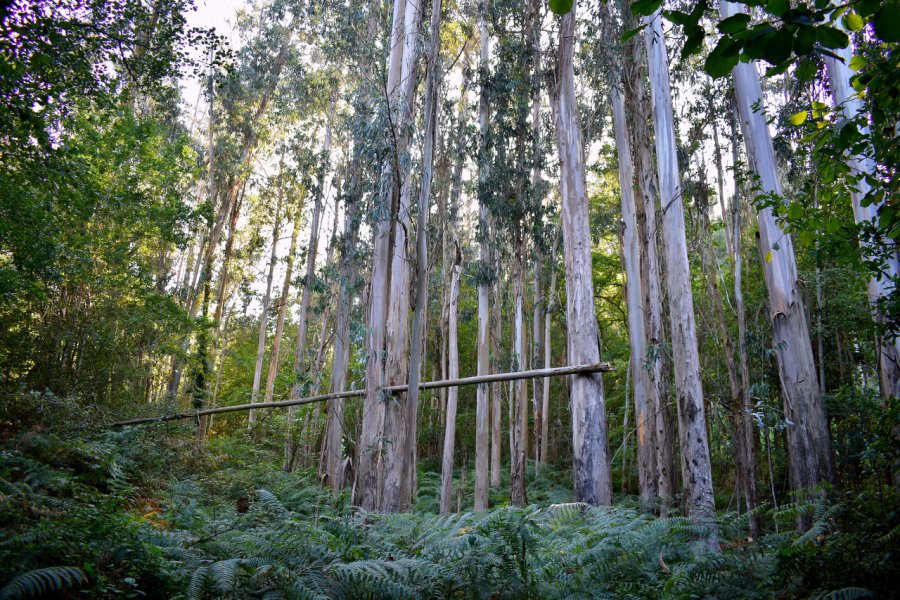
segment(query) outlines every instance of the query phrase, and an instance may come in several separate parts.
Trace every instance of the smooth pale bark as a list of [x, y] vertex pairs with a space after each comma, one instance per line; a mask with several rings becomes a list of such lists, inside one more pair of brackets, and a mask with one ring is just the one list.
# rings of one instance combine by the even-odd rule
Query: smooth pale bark
[[[552, 315], [555, 308], [557, 277], [558, 270], [557, 265], [557, 256], [559, 236], [558, 230], [554, 235], [550, 264], [551, 273], [547, 299], [547, 306], [544, 321], [544, 368], [551, 369], [552, 357], [552, 342], [551, 337]], [[550, 378], [544, 378], [542, 388], [541, 434], [540, 463], [548, 464], [549, 455]]]
[[649, 389], [651, 384], [644, 363], [647, 352], [647, 342], [643, 309], [643, 294], [640, 267], [640, 245], [634, 193], [634, 173], [631, 147], [627, 128], [624, 98], [617, 81], [610, 85], [610, 97], [619, 167], [619, 176], [622, 223], [622, 256], [626, 278], [625, 289], [629, 343], [631, 359], [629, 363], [634, 403], [640, 502], [644, 510], [650, 510], [658, 494], [658, 482], [656, 465], [655, 430], [654, 420], [648, 406]]
[[669, 301], [671, 338], [682, 462], [682, 474], [687, 513], [695, 521], [713, 522], [715, 515], [710, 455], [708, 443], [689, 265], [688, 261], [680, 178], [677, 160], [668, 60], [660, 12], [646, 19], [645, 38], [655, 127], [657, 166], [662, 215], [661, 219], [666, 265], [666, 279]]
[[[600, 361], [600, 340], [595, 311], [592, 275], [592, 243], [589, 229], [588, 208], [581, 126], [574, 81], [574, 39], [576, 32], [575, 8], [560, 21], [559, 47], [555, 86], [551, 93], [560, 160], [561, 224], [563, 234], [567, 299], [568, 357], [571, 365]], [[593, 505], [609, 505], [612, 501], [612, 489], [603, 385], [601, 374], [572, 377], [570, 393], [572, 414], [574, 499]]]
[[[529, 22], [527, 36], [531, 46], [532, 73], [531, 134], [532, 149], [531, 192], [539, 204], [541, 197], [541, 130], [540, 126], [541, 88], [540, 84], [541, 74], [541, 44], [540, 36], [541, 4], [540, 0], [531, 0]], [[534, 260], [533, 313], [531, 366], [536, 369], [540, 364], [543, 345], [543, 328], [542, 265], [544, 258], [537, 244]], [[541, 427], [543, 402], [543, 380], [535, 379], [533, 383], [534, 445], [535, 474], [539, 474], [541, 459], [542, 431]]]
[[422, 164], [423, 171], [418, 206], [416, 266], [416, 295], [412, 327], [409, 369], [408, 416], [408, 434], [409, 454], [407, 461], [408, 479], [413, 482], [415, 475], [417, 436], [417, 410], [424, 349], [427, 339], [425, 324], [425, 311], [428, 300], [428, 221], [434, 164], [434, 144], [438, 134], [437, 101], [440, 42], [441, 0], [433, 0], [429, 34], [429, 46], [427, 56], [427, 75], [424, 117], [425, 125]]
[[[828, 425], [817, 383], [816, 371], [791, 238], [778, 225], [769, 207], [757, 212], [760, 251], [763, 256], [763, 269], [768, 291], [770, 316], [773, 328], [773, 344], [780, 376], [787, 436], [791, 486], [799, 495], [798, 500], [834, 478], [834, 470]], [[761, 193], [781, 196], [782, 192], [772, 142], [764, 113], [753, 109], [755, 105], [762, 111], [765, 105], [758, 74], [754, 64], [740, 62], [732, 71], [736, 98], [750, 167], [758, 177]], [[720, 9], [723, 19], [736, 14], [741, 10], [736, 4], [722, 0]], [[803, 529], [809, 528], [810, 516], [798, 518], [798, 526]]]
[[[477, 328], [477, 375], [487, 375], [490, 371], [490, 306], [488, 274], [491, 270], [491, 258], [489, 248], [489, 219], [488, 208], [482, 196], [483, 190], [479, 190], [479, 214], [478, 231], [480, 271], [477, 288], [478, 323]], [[475, 450], [476, 476], [475, 510], [486, 510], [488, 501], [488, 490], [486, 477], [488, 468], [490, 404], [488, 385], [481, 385], [476, 392], [476, 446]], [[489, 41], [487, 23], [487, 0], [482, 0], [479, 10], [481, 92], [479, 100], [479, 188], [485, 188], [488, 178], [487, 155], [487, 141], [489, 118], [488, 90], [484, 83], [489, 71]], [[499, 486], [499, 444], [496, 438], [492, 456], [496, 459], [492, 465], [491, 483]]]
[[[450, 387], [448, 393], [446, 424], [445, 428], [442, 460], [440, 506], [440, 514], [448, 515], [451, 509], [454, 453], [458, 391], [458, 387]], [[450, 379], [459, 378], [459, 356], [457, 331], [458, 326], [459, 283], [461, 255], [457, 246], [457, 257], [451, 269], [451, 279], [448, 320], [448, 344], [449, 348], [448, 357], [448, 372]]]
[[[392, 231], [391, 220], [396, 189], [395, 166], [388, 157], [382, 167], [380, 196], [376, 199], [379, 217], [374, 227], [373, 237], [372, 270], [369, 285], [367, 307], [368, 334], [366, 338], [366, 393], [363, 404], [361, 427], [359, 437], [354, 504], [370, 512], [380, 507], [380, 460], [385, 414], [385, 399], [381, 390], [384, 384], [384, 359], [385, 325], [387, 321], [388, 281], [390, 277], [391, 237]], [[404, 48], [403, 41], [404, 28], [405, 0], [394, 0], [385, 98], [391, 110], [397, 99], [400, 70]]]
[[[405, 383], [409, 375], [410, 259], [408, 255], [408, 233], [411, 228], [410, 217], [413, 189], [409, 160], [401, 160], [399, 176], [400, 186], [399, 208], [393, 223], [393, 242], [388, 312], [385, 343], [385, 381], [388, 386]], [[385, 407], [384, 438], [388, 441], [382, 454], [382, 476], [381, 509], [386, 512], [402, 512], [407, 510], [412, 502], [414, 465], [409, 464], [413, 454], [410, 450], [410, 423], [417, 409], [409, 401], [408, 394], [399, 393]], [[404, 53], [401, 72], [402, 91], [399, 120], [401, 153], [407, 153], [409, 144], [409, 124], [413, 122], [417, 79], [415, 71], [419, 53], [419, 39], [422, 22], [422, 13], [417, 2], [408, 0], [405, 7], [404, 28]]]
[[[502, 407], [503, 387], [501, 383], [496, 383], [491, 386], [490, 409], [490, 417], [491, 487], [500, 487], [502, 482], [501, 473], [502, 449], [503, 445], [501, 432], [502, 426]], [[499, 360], [502, 337], [502, 320], [501, 316], [502, 304], [499, 264], [499, 257], [495, 257], [495, 271], [497, 275], [493, 287], [494, 292], [490, 318], [491, 329], [490, 338], [490, 351], [495, 367], [500, 367]]]
[[[351, 169], [351, 173], [345, 209], [339, 266], [340, 280], [338, 295], [332, 368], [329, 393], [338, 394], [347, 390], [351, 350], [350, 327], [352, 304], [352, 291], [356, 277], [355, 261], [354, 257], [358, 233], [357, 221], [359, 210], [360, 150], [358, 146], [353, 149], [355, 154]], [[329, 400], [327, 408], [326, 441], [326, 462], [325, 469], [328, 483], [335, 492], [339, 492], [344, 486], [344, 461], [342, 443], [344, 427], [344, 403], [342, 397]]]
[[657, 254], [657, 230], [656, 201], [659, 196], [651, 148], [652, 143], [648, 121], [651, 110], [647, 102], [643, 70], [645, 54], [643, 45], [637, 37], [631, 41], [631, 59], [626, 72], [625, 89], [627, 121], [631, 130], [636, 186], [635, 208], [641, 247], [640, 262], [647, 343], [647, 352], [642, 362], [649, 380], [648, 389], [648, 406], [654, 416], [655, 461], [657, 470], [657, 493], [662, 505], [671, 505], [675, 492], [674, 441], [675, 431], [668, 399], [668, 382], [664, 361], [666, 354], [663, 350], [665, 333], [660, 275], [660, 260]]
[[[271, 297], [275, 267], [277, 260], [277, 243], [280, 231], [280, 213], [282, 201], [282, 188], [280, 180], [277, 199], [275, 219], [273, 226], [272, 241], [269, 266], [267, 276], [267, 281], [258, 331], [258, 338], [256, 359], [253, 382], [251, 392], [251, 403], [257, 403], [258, 399], [266, 347], [268, 317], [271, 309]], [[248, 428], [252, 430], [257, 421], [255, 410], [250, 410], [248, 414]], [[297, 228], [295, 222], [294, 229]]]
[[[525, 487], [525, 476], [527, 452], [527, 425], [528, 409], [527, 388], [525, 380], [514, 382], [511, 409], [510, 488], [510, 501], [512, 505], [521, 507], [527, 505], [527, 495]], [[513, 370], [526, 370], [526, 350], [527, 346], [524, 313], [524, 263], [520, 251], [516, 259], [514, 289], [514, 338], [513, 342], [514, 356]]]
[[409, 162], [398, 160], [407, 150], [407, 124], [411, 114], [415, 88], [414, 69], [421, 12], [413, 1], [395, 0], [385, 95], [391, 111], [397, 115], [394, 125], [397, 142], [393, 155], [386, 158], [382, 168], [380, 196], [376, 201], [379, 215], [375, 226], [369, 304], [367, 345], [366, 388], [360, 437], [358, 467], [354, 503], [366, 510], [400, 511], [408, 507], [412, 492], [406, 465], [407, 403], [405, 394], [386, 399], [381, 388], [408, 378], [408, 303], [409, 269], [406, 254], [406, 233], [408, 229], [410, 197]]
[[[833, 49], [834, 55], [823, 57], [826, 65], [831, 91], [837, 110], [848, 121], [866, 113], [862, 100], [849, 83], [853, 74], [848, 65], [853, 56], [852, 47]], [[884, 204], [883, 200], [864, 206], [864, 200], [871, 189], [866, 177], [875, 177], [875, 164], [871, 158], [857, 154], [847, 154], [846, 159], [852, 175], [858, 179], [855, 185], [849, 187], [855, 221], [859, 224], [878, 224], [880, 211]], [[879, 371], [881, 391], [884, 398], [896, 397], [900, 392], [900, 337], [880, 340]], [[873, 277], [868, 281], [867, 290], [875, 321], [881, 324], [886, 317], [876, 308], [878, 302], [889, 297], [894, 289], [894, 281], [900, 274], [900, 264], [892, 242], [891, 251], [884, 265], [884, 273], [879, 277]], [[871, 242], [860, 239], [863, 255], [879, 254], [879, 250], [872, 247]], [[859, 128], [863, 137], [869, 134], [868, 126], [864, 125]]]
[[233, 254], [234, 242], [238, 220], [243, 202], [246, 185], [243, 185], [237, 200], [232, 208], [228, 224], [228, 233], [223, 254], [222, 265], [219, 276], [219, 284], [216, 303], [216, 308], [214, 314], [214, 323], [221, 329], [221, 324], [229, 280], [229, 268]]

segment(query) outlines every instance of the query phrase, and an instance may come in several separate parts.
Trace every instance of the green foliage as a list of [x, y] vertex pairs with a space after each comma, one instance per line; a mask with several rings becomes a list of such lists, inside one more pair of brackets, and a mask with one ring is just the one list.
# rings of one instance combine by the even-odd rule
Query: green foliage
[[16, 577], [0, 590], [0, 600], [15, 600], [45, 596], [72, 588], [86, 582], [88, 578], [82, 570], [76, 567], [59, 566], [37, 569], [24, 573]]

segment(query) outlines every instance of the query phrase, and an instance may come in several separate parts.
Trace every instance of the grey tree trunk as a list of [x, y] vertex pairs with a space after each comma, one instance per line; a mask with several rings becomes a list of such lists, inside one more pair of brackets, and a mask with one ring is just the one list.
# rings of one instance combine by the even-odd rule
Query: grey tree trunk
[[[544, 366], [549, 369], [552, 365], [552, 342], [551, 337], [552, 315], [555, 308], [557, 277], [557, 258], [559, 231], [554, 234], [552, 245], [550, 265], [551, 272], [547, 300], [547, 307], [544, 319]], [[543, 464], [547, 464], [549, 460], [549, 439], [550, 393], [550, 379], [545, 377], [542, 388], [541, 435], [542, 443], [540, 449], [541, 456], [539, 461]]]
[[687, 513], [695, 521], [713, 523], [715, 516], [710, 454], [707, 434], [689, 264], [687, 252], [680, 179], [675, 143], [674, 123], [669, 76], [668, 60], [660, 12], [645, 19], [647, 26], [644, 31], [647, 53], [656, 140], [657, 167], [662, 214], [661, 220], [666, 262], [666, 278], [669, 301], [671, 337], [682, 461], [682, 474]]
[[[451, 511], [454, 452], [458, 391], [458, 387], [454, 386], [448, 389], [447, 411], [442, 460], [440, 506], [440, 513], [445, 516]], [[461, 256], [457, 245], [456, 258], [451, 269], [451, 281], [448, 316], [448, 372], [451, 379], [459, 378], [458, 323], [459, 285]]]
[[[477, 354], [477, 375], [487, 375], [490, 371], [490, 341], [489, 336], [490, 322], [489, 273], [491, 269], [489, 246], [489, 219], [488, 208], [479, 192], [479, 220], [477, 236], [479, 243], [479, 261], [480, 271], [477, 291], [478, 313]], [[475, 511], [487, 510], [488, 500], [487, 476], [489, 449], [489, 423], [490, 417], [489, 386], [485, 384], [478, 386], [476, 394], [476, 446], [475, 450], [476, 474]], [[489, 112], [488, 91], [483, 81], [479, 101], [479, 187], [485, 186], [488, 177], [487, 160], [487, 143]], [[482, 79], [488, 76], [489, 64], [489, 44], [486, 0], [482, 0], [479, 9], [480, 61], [480, 70]], [[496, 479], [499, 480], [499, 456], [496, 461]], [[499, 445], [492, 450], [498, 454]], [[495, 481], [492, 467], [492, 475], [491, 482]]]
[[[828, 425], [817, 383], [816, 371], [791, 238], [778, 225], [769, 207], [757, 213], [764, 273], [768, 290], [770, 314], [773, 328], [773, 341], [782, 389], [788, 446], [791, 485], [800, 498], [817, 490], [822, 484], [833, 480], [834, 470]], [[782, 191], [778, 175], [774, 150], [763, 110], [765, 105], [758, 74], [753, 63], [739, 63], [732, 71], [736, 98], [750, 167], [759, 178], [761, 193], [781, 195]], [[724, 18], [737, 14], [740, 10], [737, 4], [722, 0], [719, 10]], [[810, 524], [810, 516], [798, 518], [798, 526], [805, 530]]]
[[433, 177], [435, 140], [438, 135], [437, 102], [440, 41], [441, 0], [433, 0], [429, 36], [429, 45], [427, 57], [428, 72], [426, 85], [425, 124], [422, 166], [423, 171], [418, 206], [416, 269], [416, 293], [412, 329], [412, 340], [409, 367], [408, 418], [408, 441], [410, 453], [407, 459], [408, 479], [412, 481], [415, 474], [417, 437], [417, 412], [424, 348], [427, 338], [425, 331], [425, 311], [428, 300], [428, 218]]
[[[851, 120], [866, 112], [863, 103], [850, 84], [851, 71], [848, 65], [853, 56], [852, 47], [833, 50], [836, 56], [824, 56], [832, 94], [837, 110], [846, 119]], [[863, 202], [870, 190], [866, 177], [875, 176], [875, 166], [872, 159], [860, 154], [847, 154], [846, 159], [852, 175], [858, 178], [855, 186], [849, 186], [855, 220], [857, 224], [871, 223], [878, 224], [879, 214], [884, 202], [874, 202], [865, 207]], [[900, 337], [880, 340], [879, 372], [882, 397], [888, 398], [900, 395]], [[894, 289], [894, 281], [900, 274], [900, 263], [892, 242], [892, 251], [885, 265], [883, 276], [871, 278], [866, 286], [875, 321], [881, 324], [885, 317], [876, 306], [878, 302], [888, 297]], [[864, 254], [873, 253], [870, 244], [860, 240]], [[867, 136], [869, 127], [863, 126], [860, 133]]]
[[[600, 361], [600, 337], [595, 313], [592, 274], [592, 244], [590, 235], [581, 128], [574, 81], [574, 40], [576, 33], [575, 8], [563, 17], [560, 24], [558, 59], [555, 84], [551, 91], [560, 160], [561, 224], [563, 232], [567, 299], [568, 357], [570, 364], [586, 364]], [[612, 501], [612, 489], [603, 385], [601, 374], [572, 377], [570, 394], [572, 414], [574, 498], [592, 505], [609, 505]]]
[[[261, 379], [266, 347], [268, 317], [271, 307], [271, 297], [275, 265], [277, 261], [277, 246], [280, 230], [280, 213], [282, 201], [282, 193], [281, 181], [279, 181], [279, 188], [278, 192], [275, 219], [273, 226], [271, 250], [269, 266], [267, 277], [266, 292], [263, 298], [263, 303], [258, 331], [258, 339], [254, 377], [251, 392], [251, 403], [258, 403]], [[255, 411], [250, 410], [248, 414], [248, 429], [252, 430], [257, 422]], [[295, 231], [297, 227], [296, 221], [294, 227]]]
[[622, 224], [622, 254], [626, 276], [625, 297], [626, 295], [628, 332], [631, 358], [630, 365], [634, 403], [640, 502], [645, 511], [650, 511], [658, 495], [658, 481], [656, 463], [655, 422], [650, 410], [649, 397], [651, 383], [644, 362], [647, 355], [647, 341], [644, 318], [642, 280], [640, 270], [640, 244], [633, 187], [634, 175], [632, 152], [627, 125], [624, 98], [618, 81], [613, 81], [610, 86], [610, 97], [618, 158]]

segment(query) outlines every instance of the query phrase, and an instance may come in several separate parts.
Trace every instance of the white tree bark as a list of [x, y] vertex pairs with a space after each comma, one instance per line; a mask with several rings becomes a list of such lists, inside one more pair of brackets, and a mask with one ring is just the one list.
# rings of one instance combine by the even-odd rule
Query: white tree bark
[[[477, 375], [487, 375], [490, 371], [490, 342], [489, 338], [490, 316], [489, 282], [487, 278], [491, 265], [489, 246], [489, 217], [488, 210], [483, 198], [479, 197], [479, 222], [477, 235], [479, 240], [479, 263], [481, 271], [479, 275], [477, 293], [478, 310], [477, 349]], [[474, 507], [476, 511], [486, 510], [488, 506], [488, 493], [487, 478], [489, 449], [489, 422], [490, 418], [489, 385], [479, 385], [476, 394], [476, 429], [475, 468], [476, 474]], [[486, 151], [489, 113], [488, 91], [482, 80], [479, 104], [479, 134], [480, 138], [479, 179], [481, 186], [485, 184], [488, 176]], [[489, 68], [489, 44], [486, 0], [482, 0], [479, 8], [480, 66], [481, 78], [487, 77]], [[497, 471], [497, 479], [499, 479], [499, 464], [495, 464]], [[500, 448], [495, 448], [494, 453], [498, 452]]]
[[[832, 50], [838, 56], [824, 56], [833, 98], [838, 112], [846, 119], [853, 119], [866, 112], [862, 101], [850, 84], [852, 73], [848, 65], [853, 56], [852, 47]], [[875, 176], [875, 166], [871, 158], [855, 154], [848, 154], [846, 160], [852, 175], [858, 178], [856, 185], [851, 187], [851, 200], [856, 224], [872, 223], [877, 225], [883, 201], [864, 206], [863, 201], [871, 188], [865, 177]], [[900, 395], [900, 337], [891, 340], [881, 339], [879, 359], [879, 372], [882, 395], [886, 398]], [[892, 280], [900, 276], [900, 264], [895, 250], [886, 262], [883, 276], [871, 278], [867, 284], [868, 296], [876, 322], [882, 322], [885, 316], [877, 309], [877, 303], [890, 295], [894, 288]], [[864, 254], [871, 253], [872, 249], [864, 240], [860, 241]], [[862, 135], [869, 135], [868, 126], [860, 127]]]
[[657, 167], [662, 214], [661, 220], [666, 262], [666, 279], [669, 298], [671, 337], [682, 461], [682, 476], [688, 515], [694, 520], [712, 522], [715, 517], [711, 464], [705, 417], [691, 282], [687, 251], [680, 179], [676, 153], [674, 123], [670, 86], [668, 60], [660, 11], [645, 20], [647, 24], [644, 32], [647, 51], [656, 140]]
[[[570, 365], [600, 361], [600, 340], [595, 311], [592, 275], [592, 245], [589, 228], [588, 207], [581, 128], [574, 82], [574, 39], [576, 32], [575, 8], [563, 17], [560, 24], [557, 80], [551, 95], [556, 125], [560, 161], [561, 221], [564, 243], [567, 306], [568, 354]], [[570, 394], [572, 413], [574, 499], [594, 505], [609, 505], [612, 501], [612, 489], [603, 385], [601, 374], [572, 377]]]
[[[446, 424], [445, 428], [442, 461], [440, 505], [440, 514], [445, 515], [451, 511], [454, 452], [458, 391], [458, 387], [450, 387], [448, 393]], [[459, 378], [458, 323], [459, 285], [461, 256], [457, 245], [457, 255], [451, 270], [451, 280], [448, 321], [448, 372], [451, 379]]]
[[[778, 225], [769, 207], [757, 213], [765, 279], [768, 288], [769, 306], [773, 329], [773, 344], [779, 369], [787, 431], [791, 484], [795, 491], [806, 494], [833, 479], [833, 458], [831, 453], [829, 429], [817, 383], [816, 371], [791, 238]], [[732, 71], [736, 98], [750, 167], [759, 178], [760, 193], [782, 195], [772, 143], [764, 113], [765, 104], [756, 67], [749, 63], [739, 63]], [[722, 0], [720, 10], [723, 19], [736, 14], [741, 10], [737, 4]], [[799, 527], [807, 529], [809, 516], [798, 520]]]
[[647, 342], [643, 304], [643, 294], [640, 267], [640, 245], [634, 193], [634, 171], [632, 161], [632, 151], [627, 128], [624, 98], [618, 82], [610, 84], [610, 96], [619, 167], [619, 176], [622, 222], [622, 253], [626, 276], [626, 294], [628, 332], [630, 349], [634, 402], [640, 501], [644, 510], [650, 510], [658, 494], [658, 482], [656, 466], [655, 422], [648, 404], [650, 385], [648, 371], [644, 366], [647, 354]]

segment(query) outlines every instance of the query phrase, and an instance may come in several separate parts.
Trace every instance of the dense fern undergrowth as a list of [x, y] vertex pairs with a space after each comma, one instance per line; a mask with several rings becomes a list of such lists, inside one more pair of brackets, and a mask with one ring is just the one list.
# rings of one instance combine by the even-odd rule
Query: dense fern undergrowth
[[5, 433], [0, 464], [0, 598], [647, 598], [892, 597], [899, 577], [895, 548], [900, 537], [897, 497], [865, 492], [805, 506], [814, 516], [814, 528], [800, 536], [793, 527], [797, 508], [759, 509], [766, 532], [760, 539], [748, 540], [746, 514], [722, 513], [717, 528], [720, 552], [705, 542], [708, 533], [674, 513], [662, 518], [640, 514], [633, 498], [618, 498], [614, 508], [590, 508], [570, 501], [567, 472], [545, 469], [537, 477], [531, 468], [528, 484], [531, 506], [522, 509], [506, 506], [502, 490], [496, 490], [490, 511], [475, 514], [465, 502], [471, 490], [461, 490], [459, 514], [437, 517], [438, 476], [424, 460], [419, 475], [419, 496], [411, 515], [368, 514], [350, 509], [347, 494], [336, 496], [316, 485], [313, 472], [288, 474], [278, 470], [280, 443], [256, 443], [243, 433], [215, 439], [200, 451], [194, 442], [190, 426], [171, 425], [62, 438], [46, 432]]

